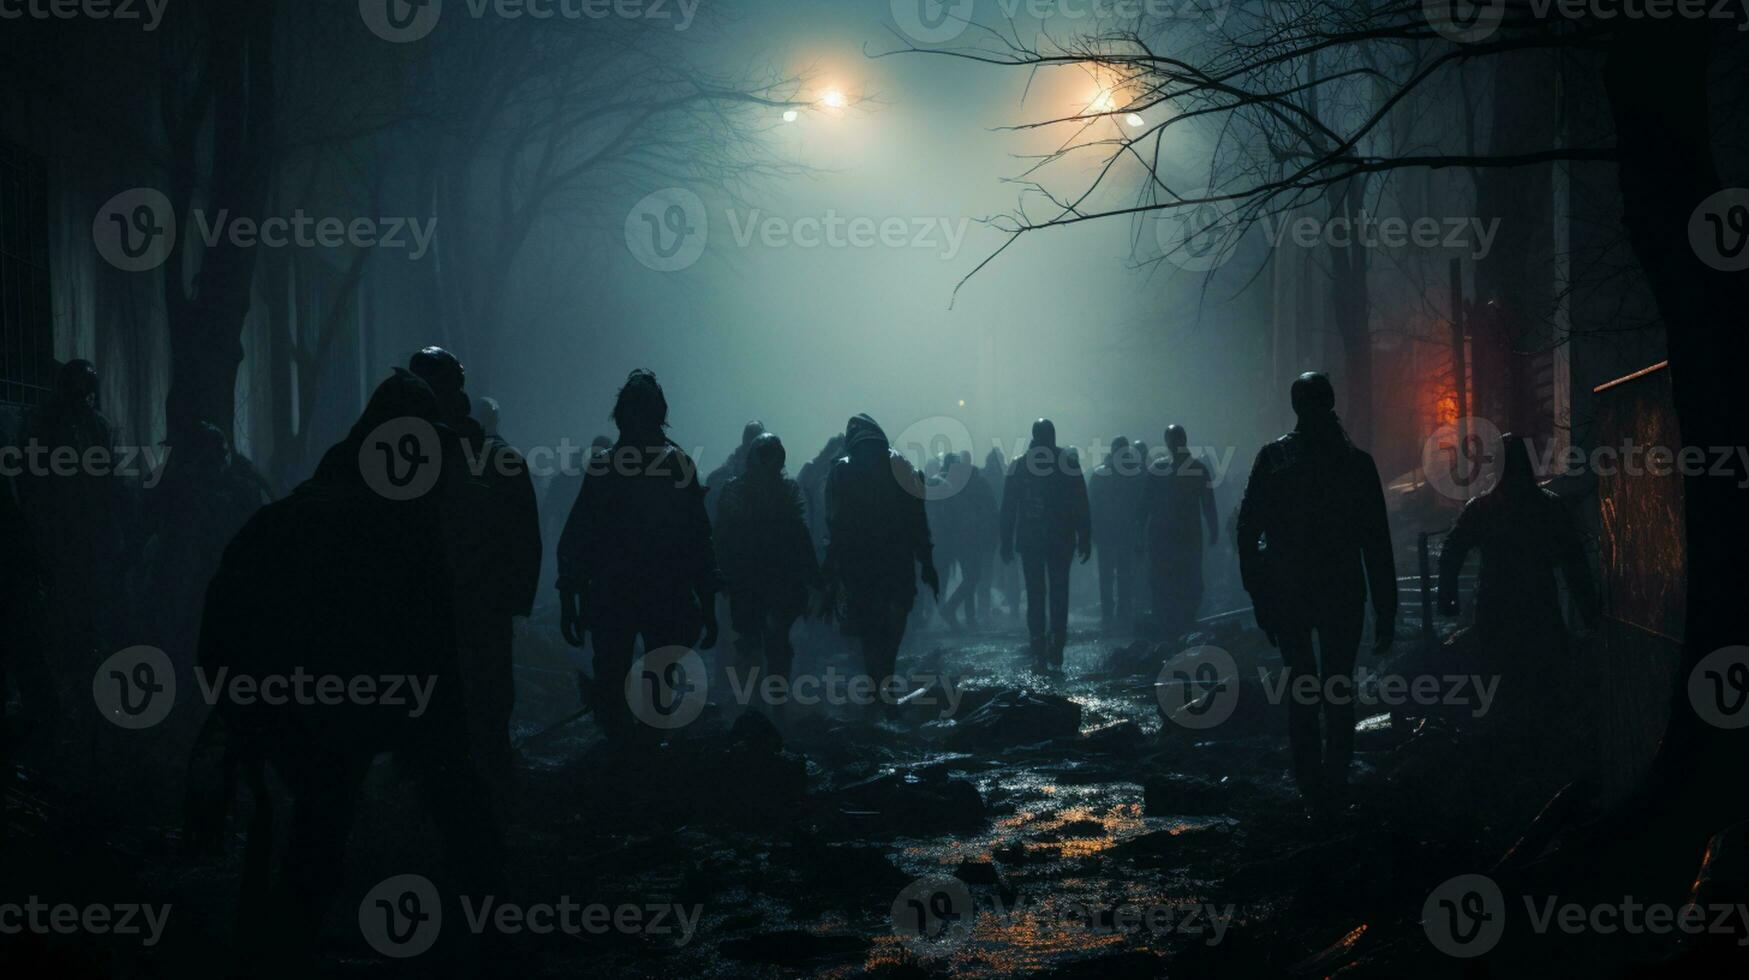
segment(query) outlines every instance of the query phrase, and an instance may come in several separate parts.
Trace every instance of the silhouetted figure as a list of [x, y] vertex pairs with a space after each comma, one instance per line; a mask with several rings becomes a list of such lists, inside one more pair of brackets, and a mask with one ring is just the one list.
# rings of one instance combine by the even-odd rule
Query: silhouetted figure
[[626, 682], [639, 638], [647, 653], [666, 647], [714, 647], [719, 632], [714, 602], [721, 583], [704, 496], [693, 461], [666, 436], [668, 407], [663, 390], [652, 372], [634, 370], [618, 393], [612, 416], [620, 432], [614, 447], [589, 469], [560, 541], [559, 558], [561, 630], [567, 642], [579, 647], [593, 635], [594, 677], [591, 688], [596, 718], [609, 738], [620, 745], [646, 743], [659, 732], [637, 721], [627, 700]]
[[[390, 499], [367, 472], [379, 426], [398, 420], [421, 419], [439, 431], [444, 455], [461, 450], [429, 385], [399, 369], [375, 391], [347, 439], [328, 450], [313, 476], [286, 498], [261, 508], [232, 541], [208, 591], [198, 656], [209, 677], [306, 677], [305, 692], [280, 698], [220, 696], [201, 738], [191, 779], [186, 841], [196, 846], [221, 832], [231, 781], [203, 771], [202, 762], [222, 751], [225, 771], [243, 771], [255, 792], [256, 808], [245, 859], [240, 948], [260, 958], [252, 973], [284, 968], [309, 952], [342, 875], [346, 843], [364, 778], [378, 753], [393, 753], [398, 770], [411, 776], [439, 831], [459, 892], [484, 894], [497, 887], [501, 850], [487, 787], [472, 761], [453, 610], [454, 589], [443, 524], [450, 510], [445, 498], [454, 469], [440, 466], [434, 489], [407, 499]], [[294, 800], [287, 845], [270, 904], [264, 901], [274, 833], [271, 799], [261, 768], [270, 765]], [[372, 678], [375, 696], [337, 696], [317, 679]], [[382, 678], [403, 678], [392, 696]]]
[[766, 431], [764, 423], [756, 419], [749, 421], [744, 425], [739, 446], [717, 468], [710, 472], [706, 480], [706, 504], [707, 512], [714, 524], [721, 492], [731, 480], [741, 475], [745, 469], [747, 453], [754, 439]]
[[892, 449], [884, 431], [868, 415], [857, 415], [846, 426], [847, 455], [836, 462], [826, 480], [825, 501], [828, 535], [823, 573], [834, 598], [834, 608], [845, 634], [861, 641], [866, 672], [876, 684], [887, 684], [894, 675], [897, 655], [920, 576], [939, 602], [940, 581], [933, 559], [933, 546], [925, 509], [925, 489], [917, 470], [900, 454]]
[[[985, 579], [988, 589], [985, 606], [987, 610], [995, 609], [994, 594], [999, 590], [1002, 594], [1008, 616], [1018, 615], [1022, 596], [1019, 568], [1007, 562], [992, 561], [990, 574]], [[982, 472], [986, 482], [992, 489], [998, 512], [998, 541], [995, 551], [999, 551], [1000, 527], [1000, 517], [1003, 493], [1009, 468], [1007, 460], [999, 446], [993, 446], [985, 458]]]
[[1136, 555], [1146, 463], [1126, 437], [1120, 435], [1113, 439], [1111, 452], [1103, 463], [1095, 469], [1089, 481], [1089, 498], [1094, 542], [1097, 555], [1102, 627], [1126, 627], [1132, 623], [1136, 585]]
[[798, 474], [797, 480], [805, 499], [811, 539], [817, 560], [823, 560], [827, 535], [824, 504], [824, 490], [827, 476], [832, 466], [845, 452], [845, 437], [842, 432], [830, 438], [814, 459], [804, 464]]
[[949, 575], [957, 568], [961, 578], [939, 611], [950, 627], [958, 629], [958, 611], [964, 607], [966, 627], [977, 629], [980, 604], [989, 613], [985, 583], [997, 544], [1000, 514], [994, 491], [980, 470], [972, 465], [969, 453], [947, 453], [942, 458], [938, 493], [945, 494], [936, 501], [940, 519], [931, 516], [931, 528], [940, 570]]
[[[1328, 677], [1345, 676], [1350, 691], [1368, 592], [1375, 612], [1375, 652], [1384, 653], [1394, 637], [1397, 591], [1382, 487], [1371, 456], [1351, 444], [1334, 410], [1335, 395], [1326, 376], [1307, 372], [1294, 382], [1290, 396], [1298, 421], [1294, 431], [1263, 448], [1256, 458], [1239, 513], [1238, 540], [1242, 580], [1253, 601], [1258, 624], [1282, 653], [1290, 693], [1297, 675], [1317, 676], [1321, 693]], [[1323, 705], [1324, 737], [1318, 735], [1319, 704], [1289, 700], [1289, 726], [1296, 780], [1303, 798], [1319, 808], [1338, 802], [1346, 784], [1353, 746], [1354, 698], [1346, 698]]]
[[[476, 761], [499, 784], [514, 766], [514, 751], [510, 739], [510, 722], [515, 700], [513, 641], [515, 616], [529, 616], [538, 587], [542, 548], [536, 498], [531, 476], [522, 457], [473, 418], [471, 400], [465, 391], [466, 369], [451, 352], [430, 346], [414, 355], [408, 367], [431, 387], [438, 400], [442, 424], [455, 434], [460, 452], [445, 455], [445, 540], [456, 591], [455, 619]], [[490, 416], [496, 429], [496, 402]]]
[[1149, 556], [1149, 578], [1157, 626], [1165, 638], [1174, 639], [1194, 628], [1204, 591], [1202, 523], [1206, 523], [1209, 546], [1218, 543], [1219, 524], [1210, 472], [1205, 462], [1190, 452], [1185, 429], [1173, 424], [1164, 432], [1168, 455], [1154, 461], [1148, 469], [1139, 516], [1143, 526], [1143, 537]]
[[547, 554], [556, 568], [556, 548], [569, 514], [580, 493], [586, 471], [599, 459], [603, 459], [613, 445], [613, 438], [597, 434], [586, 449], [579, 453], [569, 452], [559, 453], [556, 459], [557, 470], [547, 484], [540, 505], [542, 539], [547, 546]]
[[724, 486], [715, 530], [718, 553], [729, 599], [738, 657], [743, 664], [763, 663], [767, 674], [788, 678], [794, 654], [790, 639], [791, 628], [806, 609], [809, 590], [821, 586], [821, 577], [806, 524], [804, 499], [798, 483], [784, 476], [785, 450], [778, 436], [766, 432], [755, 439], [747, 452], [745, 472]]
[[201, 422], [172, 444], [157, 485], [145, 493], [146, 543], [141, 564], [141, 581], [136, 590], [144, 606], [142, 613], [154, 629], [152, 642], [166, 651], [178, 667], [178, 684], [191, 683], [194, 654], [205, 591], [232, 538], [271, 496], [249, 462], [233, 453], [227, 436], [211, 423]]
[[1001, 556], [1004, 563], [1011, 563], [1017, 550], [1021, 554], [1033, 667], [1043, 670], [1060, 670], [1067, 636], [1070, 564], [1077, 553], [1084, 564], [1091, 557], [1092, 531], [1087, 489], [1074, 454], [1057, 446], [1054, 423], [1042, 418], [1034, 423], [1028, 452], [1011, 467], [1006, 478], [1001, 505]]
[[1586, 628], [1595, 626], [1599, 614], [1597, 593], [1580, 535], [1560, 497], [1538, 486], [1527, 446], [1521, 438], [1508, 433], [1501, 442], [1504, 462], [1501, 478], [1493, 488], [1467, 502], [1446, 539], [1440, 555], [1438, 609], [1451, 617], [1459, 613], [1457, 580], [1470, 551], [1480, 549], [1481, 561], [1475, 596], [1475, 648], [1486, 671], [1502, 678], [1496, 711], [1507, 737], [1501, 764], [1513, 766], [1499, 776], [1553, 773], [1563, 769], [1557, 752], [1537, 758], [1523, 758], [1526, 743], [1541, 748], [1554, 744], [1570, 714], [1565, 660], [1572, 647], [1554, 574], [1559, 569]]
[[[100, 411], [99, 378], [91, 361], [73, 360], [62, 366], [51, 398], [27, 417], [23, 431], [26, 452], [36, 452], [36, 463], [27, 464], [17, 486], [21, 506], [34, 534], [49, 599], [46, 626], [49, 641], [56, 651], [50, 664], [58, 675], [74, 678], [88, 676], [114, 639], [112, 626], [121, 598], [126, 496], [121, 476], [107, 468], [117, 464], [112, 424]], [[104, 470], [88, 468], [87, 461], [99, 461]]]

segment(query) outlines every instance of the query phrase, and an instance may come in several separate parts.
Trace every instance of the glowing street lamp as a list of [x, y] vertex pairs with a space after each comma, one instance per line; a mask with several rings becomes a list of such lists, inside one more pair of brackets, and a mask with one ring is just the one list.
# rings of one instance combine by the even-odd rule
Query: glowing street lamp
[[786, 111], [782, 114], [782, 118], [785, 123], [792, 123], [798, 120], [799, 114], [798, 110], [791, 109]]
[[1146, 123], [1145, 119], [1140, 115], [1132, 112], [1125, 116], [1125, 123], [1133, 128], [1142, 128]]

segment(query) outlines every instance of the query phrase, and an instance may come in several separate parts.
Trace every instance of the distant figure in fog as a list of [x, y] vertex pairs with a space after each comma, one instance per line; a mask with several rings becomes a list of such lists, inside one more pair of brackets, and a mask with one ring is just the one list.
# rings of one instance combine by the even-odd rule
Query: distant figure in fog
[[1087, 489], [1078, 464], [1078, 456], [1057, 446], [1054, 423], [1042, 418], [1034, 423], [1028, 452], [1009, 469], [1002, 496], [1000, 546], [1003, 563], [1012, 563], [1016, 551], [1021, 555], [1026, 594], [1031, 655], [1035, 670], [1061, 670], [1067, 635], [1070, 566], [1077, 553], [1084, 564], [1092, 556], [1092, 531]]
[[[460, 452], [444, 455], [443, 463], [451, 478], [444, 481], [446, 507], [445, 540], [456, 591], [455, 617], [475, 755], [492, 779], [503, 781], [515, 763], [509, 728], [515, 700], [513, 648], [515, 617], [529, 616], [538, 587], [542, 551], [537, 504], [531, 475], [522, 456], [473, 418], [471, 401], [465, 390], [465, 368], [455, 356], [443, 348], [429, 347], [412, 356], [409, 369], [431, 387], [439, 402], [441, 424], [454, 433]], [[486, 400], [492, 409], [485, 415], [497, 429], [496, 401]]]
[[[1238, 541], [1242, 580], [1253, 601], [1258, 624], [1282, 653], [1290, 691], [1298, 675], [1317, 677], [1321, 693], [1330, 677], [1345, 677], [1350, 689], [1369, 591], [1375, 615], [1375, 652], [1382, 654], [1394, 640], [1397, 589], [1382, 487], [1372, 457], [1352, 444], [1336, 416], [1334, 391], [1325, 375], [1306, 372], [1292, 384], [1291, 401], [1298, 420], [1295, 430], [1263, 448], [1256, 458], [1239, 512]], [[1324, 736], [1319, 736], [1319, 704], [1289, 699], [1289, 728], [1295, 776], [1302, 798], [1319, 810], [1341, 804], [1352, 756], [1355, 720], [1352, 697], [1323, 704]]]
[[[994, 595], [997, 590], [1002, 593], [1008, 616], [1018, 615], [1021, 599], [1020, 575], [1017, 567], [1009, 563], [992, 561], [990, 575], [986, 577], [987, 594], [986, 610], [995, 609]], [[1008, 461], [999, 446], [992, 446], [984, 461], [982, 475], [994, 494], [998, 515], [998, 540], [1000, 536], [1000, 516], [1002, 504], [1002, 494], [1005, 487], [1008, 470]], [[993, 551], [999, 550], [999, 543]]]
[[559, 589], [562, 632], [567, 642], [580, 647], [591, 634], [594, 642], [594, 679], [591, 688], [596, 716], [610, 740], [622, 745], [646, 744], [659, 732], [639, 722], [626, 698], [626, 682], [639, 638], [647, 653], [667, 646], [713, 648], [719, 632], [715, 603], [721, 584], [704, 497], [694, 462], [666, 436], [668, 404], [655, 374], [634, 370], [618, 393], [612, 415], [620, 433], [616, 444], [588, 472], [559, 544]]
[[1459, 613], [1457, 581], [1468, 554], [1475, 548], [1482, 553], [1475, 595], [1476, 625], [1482, 648], [1489, 651], [1566, 649], [1568, 636], [1554, 574], [1560, 570], [1587, 626], [1594, 626], [1598, 612], [1595, 586], [1579, 533], [1558, 496], [1538, 487], [1526, 442], [1510, 433], [1503, 438], [1504, 465], [1501, 479], [1493, 488], [1467, 502], [1446, 539], [1440, 557], [1439, 612], [1454, 616]]
[[739, 446], [717, 468], [710, 472], [706, 480], [706, 505], [709, 516], [715, 522], [720, 494], [729, 481], [741, 475], [745, 470], [747, 454], [754, 439], [767, 430], [762, 421], [756, 419], [749, 421], [744, 425]]
[[1125, 436], [1113, 438], [1111, 451], [1106, 460], [1095, 469], [1089, 481], [1089, 496], [1094, 542], [1097, 555], [1102, 627], [1110, 628], [1131, 626], [1134, 610], [1137, 527], [1140, 515], [1146, 464]]
[[942, 456], [937, 488], [932, 490], [931, 496], [942, 495], [936, 502], [940, 520], [931, 519], [932, 536], [939, 557], [938, 568], [950, 576], [957, 567], [961, 580], [938, 610], [951, 628], [959, 629], [958, 612], [964, 607], [966, 627], [977, 629], [980, 605], [988, 615], [988, 603], [985, 584], [997, 543], [999, 512], [994, 491], [979, 470], [971, 464], [970, 453], [948, 453]]
[[824, 508], [824, 491], [827, 475], [831, 467], [845, 452], [845, 437], [842, 432], [831, 437], [815, 457], [803, 465], [796, 478], [805, 498], [811, 538], [817, 559], [824, 560], [827, 532]]
[[917, 470], [900, 454], [892, 449], [885, 433], [871, 417], [858, 414], [846, 426], [847, 455], [836, 462], [826, 480], [825, 501], [828, 535], [823, 571], [834, 600], [834, 609], [845, 633], [861, 642], [866, 672], [876, 684], [887, 684], [894, 676], [897, 656], [920, 576], [939, 602], [940, 581], [933, 559], [933, 546], [925, 509], [925, 489]]
[[1164, 432], [1168, 454], [1150, 465], [1143, 483], [1142, 504], [1138, 517], [1149, 560], [1149, 577], [1157, 626], [1165, 638], [1174, 639], [1194, 628], [1204, 591], [1202, 524], [1206, 524], [1208, 545], [1213, 546], [1219, 541], [1219, 524], [1211, 474], [1205, 462], [1189, 451], [1186, 430], [1174, 424]]
[[1438, 610], [1449, 617], [1459, 613], [1458, 579], [1470, 551], [1480, 550], [1481, 560], [1475, 595], [1475, 648], [1484, 670], [1502, 678], [1496, 716], [1508, 738], [1500, 749], [1511, 761], [1513, 776], [1562, 782], [1571, 774], [1556, 752], [1537, 758], [1524, 758], [1524, 745], [1548, 746], [1561, 745], [1571, 703], [1565, 686], [1573, 644], [1562, 611], [1555, 573], [1560, 570], [1586, 629], [1597, 625], [1599, 613], [1595, 584], [1578, 529], [1560, 498], [1538, 486], [1526, 441], [1510, 433], [1502, 439], [1504, 463], [1501, 479], [1493, 488], [1467, 502], [1445, 540], [1439, 559]]
[[757, 437], [749, 447], [744, 473], [724, 486], [716, 529], [716, 541], [737, 640], [736, 651], [743, 666], [762, 662], [767, 673], [788, 679], [794, 654], [790, 639], [791, 629], [806, 608], [809, 591], [820, 586], [821, 578], [805, 519], [805, 505], [799, 484], [784, 476], [785, 450], [778, 436], [768, 432]]

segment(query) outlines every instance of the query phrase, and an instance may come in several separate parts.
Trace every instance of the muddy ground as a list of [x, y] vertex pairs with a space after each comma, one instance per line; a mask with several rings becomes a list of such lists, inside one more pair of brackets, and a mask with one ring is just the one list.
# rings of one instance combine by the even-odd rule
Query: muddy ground
[[[378, 762], [314, 970], [331, 976], [896, 976], [1468, 976], [1483, 962], [1452, 959], [1431, 946], [1420, 921], [1430, 890], [1454, 875], [1491, 868], [1539, 809], [1548, 785], [1517, 786], [1477, 744], [1464, 714], [1362, 710], [1351, 798], [1337, 813], [1308, 814], [1291, 787], [1283, 708], [1245, 699], [1221, 725], [1196, 730], [1162, 718], [1156, 668], [1173, 650], [1137, 645], [1078, 615], [1060, 677], [1028, 669], [1023, 629], [1010, 617], [965, 634], [934, 625], [913, 631], [900, 665], [925, 692], [892, 711], [843, 706], [744, 707], [719, 673], [702, 714], [659, 748], [632, 758], [608, 751], [590, 718], [552, 727], [579, 704], [563, 650], [548, 628], [530, 627], [521, 642], [519, 729], [526, 759], [506, 808], [510, 873], [500, 904], [605, 906], [622, 923], [566, 931], [469, 934], [468, 912], [449, 894], [437, 944], [419, 956], [396, 960], [377, 953], [361, 934], [360, 906], [384, 878], [415, 873], [447, 887], [441, 846], [412, 789], [387, 758]], [[83, 765], [104, 777], [90, 781], [27, 770], [7, 797], [9, 896], [35, 894], [58, 901], [170, 903], [164, 938], [149, 950], [119, 937], [6, 935], [6, 962], [95, 976], [220, 976], [235, 959], [231, 938], [247, 805], [219, 858], [180, 858], [176, 766], [137, 748], [106, 758], [100, 745]], [[1277, 664], [1260, 635], [1234, 618], [1201, 638], [1230, 652], [1242, 675]], [[810, 625], [799, 634], [798, 675], [856, 670], [839, 640]], [[1543, 948], [1492, 961], [1491, 976], [1568, 960]]]

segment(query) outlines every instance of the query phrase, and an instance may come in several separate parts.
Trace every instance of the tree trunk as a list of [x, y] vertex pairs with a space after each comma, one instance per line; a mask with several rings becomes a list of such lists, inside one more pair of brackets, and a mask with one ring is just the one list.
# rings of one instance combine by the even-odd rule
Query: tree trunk
[[[1626, 229], [1666, 326], [1674, 403], [1685, 446], [1716, 447], [1739, 445], [1749, 426], [1739, 375], [1749, 358], [1740, 318], [1749, 301], [1749, 287], [1742, 275], [1716, 271], [1699, 261], [1686, 236], [1690, 213], [1723, 185], [1712, 157], [1707, 82], [1710, 21], [1643, 22], [1617, 40], [1606, 67], [1606, 81], [1615, 118]], [[1744, 730], [1726, 731], [1701, 721], [1685, 693], [1693, 665], [1715, 650], [1749, 640], [1740, 590], [1742, 556], [1749, 551], [1749, 499], [1741, 464], [1733, 453], [1729, 474], [1688, 475], [1684, 477], [1687, 567], [1686, 632], [1671, 719], [1652, 769], [1620, 817], [1624, 857], [1633, 856], [1662, 884], [1679, 889], [1696, 866], [1710, 835], [1749, 816], [1741, 767], [1748, 741]]]
[[[260, 217], [269, 171], [268, 159], [272, 144], [273, 75], [272, 32], [274, 5], [270, 2], [238, 4], [216, 0], [203, 8], [211, 34], [205, 42], [212, 96], [210, 192], [202, 203], [214, 221], [224, 211], [228, 221]], [[204, 420], [235, 439], [235, 386], [242, 355], [241, 330], [249, 309], [257, 249], [239, 247], [225, 236], [201, 254], [200, 269], [190, 297], [173, 296], [168, 308], [171, 382], [166, 404], [167, 428], [173, 441]], [[167, 290], [178, 295], [186, 288], [178, 274], [167, 285]], [[181, 228], [186, 243], [195, 229]]]

